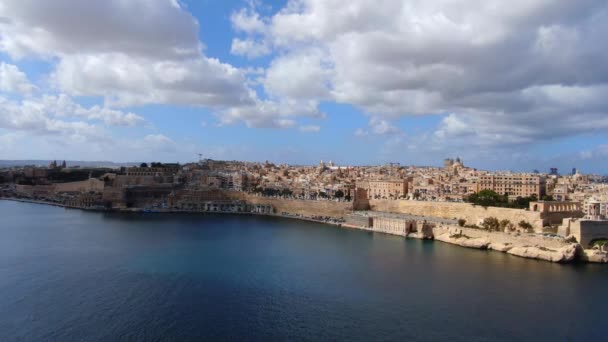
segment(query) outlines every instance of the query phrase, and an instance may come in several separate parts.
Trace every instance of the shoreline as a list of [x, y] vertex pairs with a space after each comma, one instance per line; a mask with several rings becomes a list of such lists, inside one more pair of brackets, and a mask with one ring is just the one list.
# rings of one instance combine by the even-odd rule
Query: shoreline
[[60, 207], [88, 211], [123, 213], [156, 214], [170, 214], [174, 213], [189, 214], [226, 214], [249, 215], [293, 219], [297, 220], [331, 225], [339, 228], [354, 229], [397, 236], [401, 236], [406, 239], [413, 239], [437, 241], [467, 248], [500, 252], [524, 258], [564, 264], [569, 263], [608, 263], [608, 254], [594, 249], [584, 249], [579, 243], [551, 241], [543, 236], [514, 234], [501, 232], [488, 232], [484, 230], [468, 228], [450, 225], [441, 225], [434, 228], [431, 236], [420, 233], [396, 234], [376, 231], [368, 228], [337, 222], [315, 219], [301, 216], [266, 213], [218, 211], [210, 212], [165, 209], [156, 211], [147, 211], [143, 209], [117, 209], [72, 207], [53, 202], [11, 197], [0, 197], [0, 200], [4, 200]]

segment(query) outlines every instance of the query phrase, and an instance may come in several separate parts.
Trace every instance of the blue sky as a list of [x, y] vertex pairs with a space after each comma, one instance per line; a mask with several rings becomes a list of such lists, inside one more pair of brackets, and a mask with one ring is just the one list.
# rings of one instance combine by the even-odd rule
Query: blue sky
[[406, 165], [440, 165], [445, 157], [462, 156], [466, 164], [483, 169], [544, 170], [554, 166], [566, 171], [576, 166], [585, 172], [605, 173], [608, 150], [608, 82], [607, 49], [602, 39], [608, 32], [608, 6], [602, 1], [559, 2], [543, 1], [459, 1], [385, 0], [380, 2], [323, 0], [247, 1], [146, 1], [6, 0], [0, 7], [0, 159], [47, 159], [186, 162], [196, 160], [199, 152], [209, 158], [313, 164], [322, 159], [348, 165], [399, 162]]

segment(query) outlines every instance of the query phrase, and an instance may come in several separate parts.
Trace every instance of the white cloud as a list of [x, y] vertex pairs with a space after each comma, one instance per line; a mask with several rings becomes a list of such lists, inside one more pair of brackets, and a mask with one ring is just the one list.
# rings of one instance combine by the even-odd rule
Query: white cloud
[[96, 55], [75, 55], [62, 58], [52, 76], [54, 83], [63, 91], [69, 94], [83, 96], [104, 96], [107, 104], [117, 106], [130, 106], [154, 103], [161, 104], [193, 105], [214, 107], [237, 106], [252, 103], [251, 95], [246, 88], [244, 75], [237, 69], [216, 59], [207, 58], [183, 59], [178, 61], [168, 60], [153, 60], [120, 54], [98, 54]]
[[141, 148], [155, 150], [153, 151], [171, 152], [177, 150], [177, 143], [170, 138], [162, 134], [151, 134], [144, 137], [139, 143]]
[[251, 58], [255, 58], [266, 55], [271, 51], [268, 45], [263, 41], [258, 41], [251, 39], [245, 39], [233, 38], [231, 46], [231, 53], [235, 55], [240, 55], [245, 56]]
[[0, 111], [4, 114], [0, 115], [0, 128], [8, 129], [14, 132], [22, 131], [32, 135], [53, 135], [64, 136], [82, 140], [101, 140], [108, 139], [109, 135], [102, 126], [95, 124], [96, 120], [108, 126], [132, 126], [144, 123], [144, 119], [140, 116], [133, 113], [127, 113], [97, 106], [86, 108], [76, 103], [68, 96], [62, 94], [58, 96], [45, 95], [39, 98], [30, 98], [22, 100], [12, 100], [0, 96]]
[[[204, 47], [198, 38], [199, 22], [176, 0], [136, 0], [132, 1], [112, 0], [90, 3], [77, 0], [60, 0], [49, 2], [7, 0], [0, 7], [0, 50], [16, 59], [31, 58], [45, 59], [56, 66], [50, 76], [50, 85], [60, 92], [72, 96], [98, 96], [103, 98], [106, 107], [128, 107], [155, 104], [206, 107], [217, 113], [223, 123], [244, 121], [251, 127], [265, 126], [282, 127], [293, 126], [289, 120], [295, 120], [299, 112], [310, 115], [309, 101], [294, 101], [290, 99], [258, 97], [248, 68], [240, 69], [204, 54]], [[250, 9], [234, 13], [230, 19], [235, 28], [252, 36], [253, 40], [234, 40], [232, 52], [253, 57], [269, 53], [269, 48], [264, 41], [256, 41], [255, 36], [261, 36], [265, 28], [264, 20], [253, 9], [256, 3], [250, 3]], [[280, 113], [276, 108], [287, 108], [290, 114]], [[137, 20], [132, 16], [137, 12]]]
[[357, 136], [360, 137], [364, 137], [369, 135], [369, 133], [368, 131], [361, 128], [357, 128], [354, 133], [356, 137]]
[[[76, 0], [61, 0], [50, 2], [8, 0], [0, 8], [0, 50], [16, 58], [30, 57], [55, 59], [57, 63], [50, 80], [60, 91], [73, 96], [102, 96], [108, 105], [125, 106], [152, 104], [169, 104], [203, 106], [214, 108], [245, 105], [252, 103], [244, 74], [240, 70], [201, 53], [203, 46], [198, 37], [199, 23], [175, 1], [163, 0], [152, 1], [142, 0], [129, 1], [113, 0], [89, 3]], [[137, 21], [132, 17], [137, 12]]]
[[346, 3], [336, 0], [289, 0], [286, 6], [270, 17], [261, 17], [250, 10], [245, 13], [257, 23], [256, 30], [238, 30], [248, 39], [263, 42], [277, 54], [267, 70], [264, 86], [267, 92], [284, 100], [303, 96], [310, 100], [331, 100], [354, 105], [370, 115], [370, 133], [384, 134], [398, 131], [390, 121], [403, 116], [453, 113], [442, 122], [435, 135], [446, 144], [466, 138], [493, 144], [519, 144], [599, 131], [605, 128], [608, 111], [608, 63], [608, 49], [601, 42], [608, 33], [608, 2], [597, 0], [570, 1], [520, 0], [507, 2], [500, 0], [434, 0], [384, 0], [376, 1], [356, 0]]
[[230, 18], [233, 27], [238, 31], [239, 31], [251, 34], [259, 33], [264, 33], [266, 29], [266, 25], [263, 21], [259, 14], [251, 8], [245, 8], [233, 13]]
[[156, 1], [138, 0], [127, 1], [113, 0], [90, 2], [74, 0], [37, 1], [33, 0], [4, 0], [0, 9], [0, 15], [3, 19], [0, 24], [0, 48], [15, 58], [30, 56], [52, 57], [79, 54], [118, 53], [156, 59], [170, 59], [199, 57], [202, 46], [198, 38], [199, 25], [196, 19], [173, 1], [165, 0]]
[[374, 116], [370, 118], [369, 124], [371, 132], [375, 134], [382, 135], [387, 135], [399, 133], [400, 129], [390, 123], [387, 120]]
[[316, 125], [303, 125], [299, 127], [299, 129], [301, 132], [314, 133], [319, 132], [321, 128], [320, 126]]
[[294, 99], [315, 99], [319, 100], [330, 97], [329, 81], [331, 74], [331, 70], [324, 59], [324, 55], [321, 51], [314, 49], [301, 51], [275, 58], [267, 70], [263, 83], [265, 89], [271, 96]]
[[296, 125], [296, 117], [324, 118], [326, 115], [318, 110], [318, 103], [315, 101], [302, 101], [298, 100], [278, 101], [266, 100], [268, 101], [257, 100], [254, 105], [230, 108], [216, 114], [219, 120], [220, 125], [227, 125], [239, 122], [244, 122], [248, 127], [263, 128], [290, 128]]
[[23, 94], [29, 94], [35, 90], [36, 88], [28, 79], [26, 74], [21, 71], [17, 66], [3, 62], [0, 62], [0, 91], [5, 92]]

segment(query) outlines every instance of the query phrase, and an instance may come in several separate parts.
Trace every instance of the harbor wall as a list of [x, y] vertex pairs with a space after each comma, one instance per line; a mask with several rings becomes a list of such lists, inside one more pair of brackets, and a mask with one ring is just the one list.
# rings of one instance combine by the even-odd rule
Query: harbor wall
[[478, 224], [484, 219], [488, 217], [495, 217], [500, 220], [506, 219], [516, 225], [522, 220], [532, 224], [536, 231], [542, 231], [544, 221], [540, 213], [521, 209], [476, 206], [469, 203], [445, 202], [414, 201], [404, 200], [369, 200], [370, 209], [374, 211], [399, 213], [422, 216], [429, 216], [447, 219], [465, 219], [467, 224]]

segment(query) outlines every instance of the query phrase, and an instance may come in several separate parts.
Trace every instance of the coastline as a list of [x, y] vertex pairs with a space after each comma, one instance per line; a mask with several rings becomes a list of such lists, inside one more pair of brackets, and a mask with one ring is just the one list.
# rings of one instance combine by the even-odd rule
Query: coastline
[[[432, 228], [432, 235], [417, 232], [405, 234], [394, 234], [386, 232], [380, 232], [364, 227], [328, 220], [322, 220], [296, 215], [289, 215], [269, 213], [219, 211], [211, 213], [221, 214], [251, 215], [284, 218], [331, 225], [341, 228], [362, 230], [370, 232], [401, 236], [407, 239], [432, 240], [468, 248], [500, 252], [524, 258], [565, 264], [574, 262], [591, 263], [608, 263], [608, 254], [594, 249], [583, 249], [580, 244], [548, 238], [531, 234], [516, 234], [500, 232], [488, 232], [480, 229], [464, 228], [452, 225], [442, 225]], [[164, 209], [152, 211], [147, 211], [143, 209], [122, 209], [88, 208], [73, 207], [54, 202], [8, 197], [0, 197], [0, 200], [4, 200], [45, 205], [89, 211], [98, 211], [102, 212], [166, 214], [175, 213], [198, 214], [206, 214], [206, 212]]]

